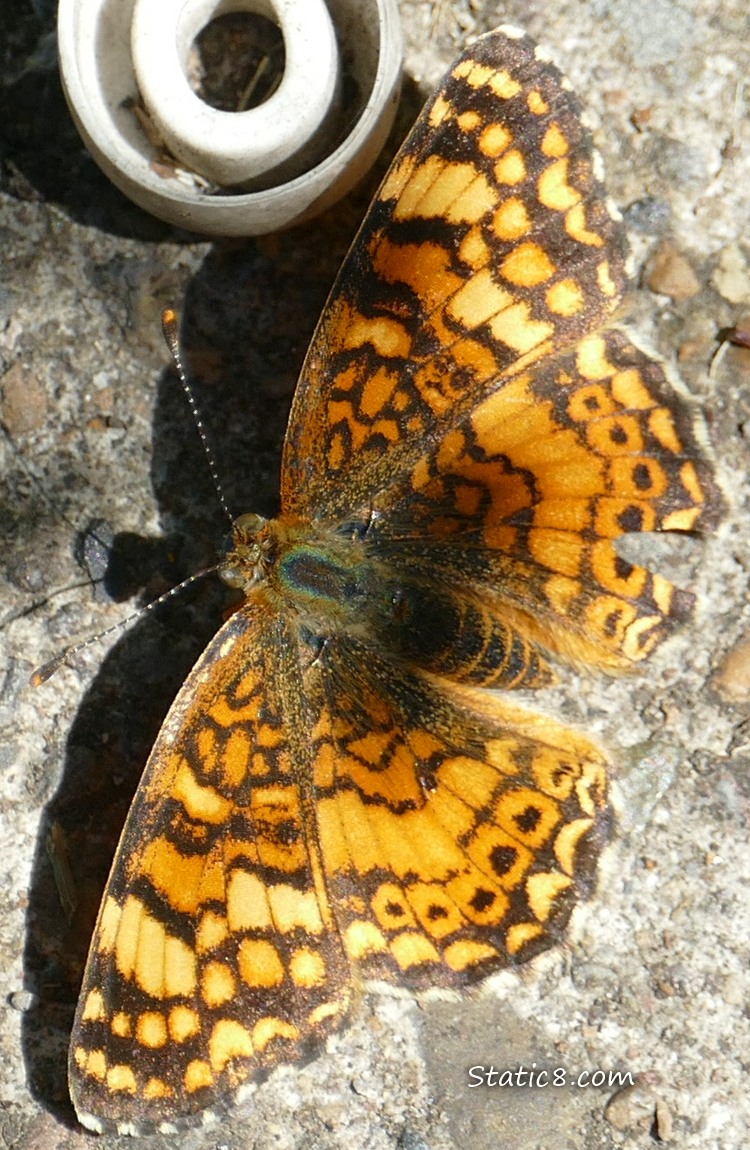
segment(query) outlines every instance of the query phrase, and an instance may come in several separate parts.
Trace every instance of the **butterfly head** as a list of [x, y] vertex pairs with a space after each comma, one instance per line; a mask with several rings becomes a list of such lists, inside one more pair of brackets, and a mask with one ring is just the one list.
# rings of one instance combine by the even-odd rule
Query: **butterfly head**
[[269, 521], [256, 513], [246, 513], [234, 520], [231, 534], [225, 547], [224, 556], [218, 567], [218, 574], [224, 583], [247, 594], [255, 586], [265, 578], [273, 562], [275, 547], [275, 535], [270, 529]]

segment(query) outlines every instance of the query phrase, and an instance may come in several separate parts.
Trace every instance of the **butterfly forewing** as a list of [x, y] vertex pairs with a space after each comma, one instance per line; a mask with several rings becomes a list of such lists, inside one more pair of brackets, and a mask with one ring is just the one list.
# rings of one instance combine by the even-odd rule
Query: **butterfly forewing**
[[625, 281], [621, 233], [595, 176], [590, 141], [581, 124], [577, 102], [568, 85], [529, 38], [498, 33], [479, 39], [456, 63], [423, 112], [380, 189], [334, 287], [304, 365], [290, 416], [282, 479], [283, 509], [334, 517], [369, 501], [462, 415], [514, 375], [597, 327], [618, 303]]

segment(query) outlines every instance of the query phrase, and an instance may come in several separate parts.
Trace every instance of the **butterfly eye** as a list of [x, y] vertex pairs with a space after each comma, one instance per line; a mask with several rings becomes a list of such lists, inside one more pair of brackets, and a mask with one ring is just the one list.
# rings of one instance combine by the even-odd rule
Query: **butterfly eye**
[[247, 582], [247, 577], [242, 568], [238, 565], [234, 565], [227, 563], [221, 563], [218, 569], [218, 573], [221, 580], [228, 586], [234, 589], [243, 589]]
[[233, 545], [248, 544], [256, 541], [268, 521], [261, 515], [254, 513], [245, 513], [235, 519], [232, 526]]

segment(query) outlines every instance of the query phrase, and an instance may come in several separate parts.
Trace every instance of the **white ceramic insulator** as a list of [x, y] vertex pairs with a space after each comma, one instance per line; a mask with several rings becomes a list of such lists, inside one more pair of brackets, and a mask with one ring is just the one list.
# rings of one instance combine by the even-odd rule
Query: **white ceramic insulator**
[[[108, 176], [128, 196], [151, 213], [183, 228], [214, 235], [252, 235], [277, 230], [317, 214], [346, 193], [370, 167], [386, 138], [396, 110], [403, 47], [397, 0], [58, 0], [58, 40], [62, 81], [72, 114], [91, 153]], [[197, 35], [216, 15], [238, 11], [256, 12], [275, 20], [284, 39], [285, 65], [279, 88], [264, 104], [233, 114], [210, 108], [189, 88], [186, 58]], [[160, 153], [132, 109], [140, 102], [174, 158], [174, 171], [157, 162]], [[357, 104], [336, 110], [340, 92], [337, 44], [351, 71]], [[348, 123], [346, 138], [327, 141], [326, 128], [343, 122]], [[219, 195], [206, 194], [206, 181], [225, 190]]]

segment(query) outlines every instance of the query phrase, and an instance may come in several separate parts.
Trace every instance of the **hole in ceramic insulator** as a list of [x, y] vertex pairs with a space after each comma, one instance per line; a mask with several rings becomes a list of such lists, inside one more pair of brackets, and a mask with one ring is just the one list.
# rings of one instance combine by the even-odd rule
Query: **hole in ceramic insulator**
[[191, 88], [206, 104], [220, 111], [241, 112], [261, 105], [273, 95], [283, 78], [285, 63], [284, 41], [280, 28], [264, 15], [248, 12], [231, 12], [216, 17], [200, 32], [193, 43], [188, 62], [188, 78]]

